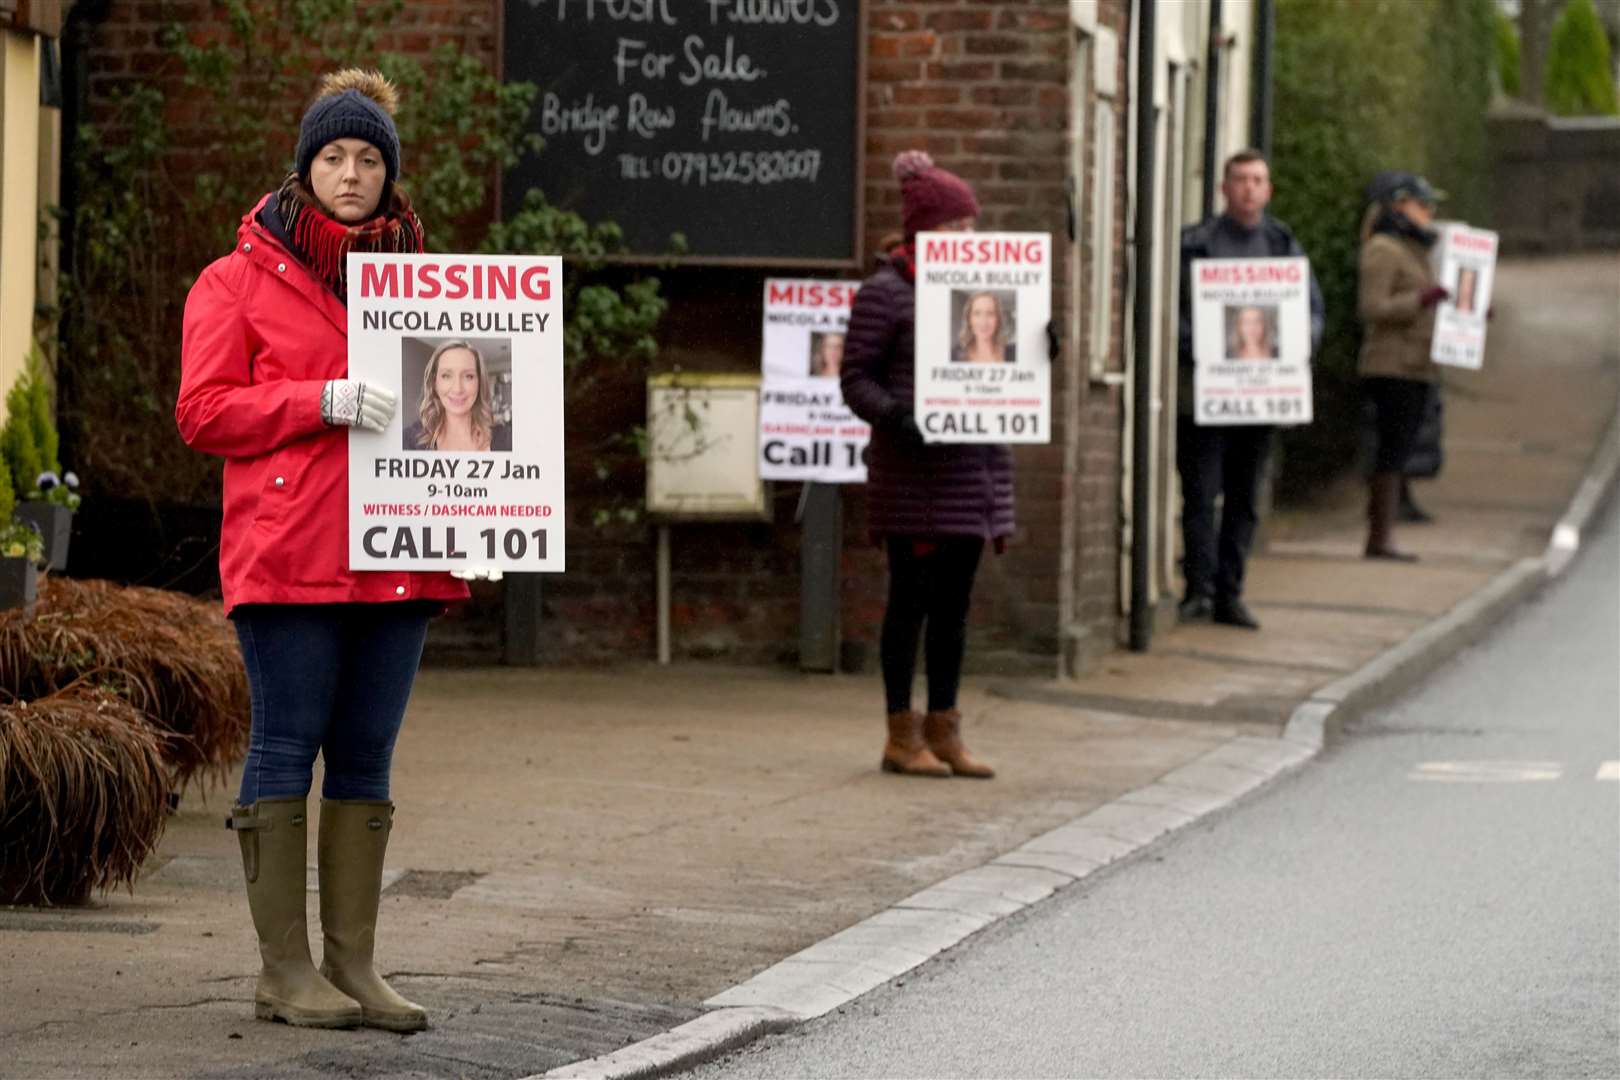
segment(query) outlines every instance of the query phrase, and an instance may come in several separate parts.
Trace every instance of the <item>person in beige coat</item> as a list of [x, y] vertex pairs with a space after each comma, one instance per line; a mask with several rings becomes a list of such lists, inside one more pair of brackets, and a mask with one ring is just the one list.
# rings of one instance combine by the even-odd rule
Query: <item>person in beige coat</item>
[[1423, 177], [1410, 173], [1381, 173], [1369, 188], [1370, 204], [1363, 219], [1359, 269], [1358, 313], [1365, 326], [1358, 371], [1376, 415], [1377, 446], [1368, 507], [1369, 526], [1365, 557], [1413, 562], [1417, 558], [1394, 547], [1392, 534], [1399, 507], [1402, 473], [1419, 429], [1430, 388], [1439, 381], [1438, 368], [1429, 357], [1437, 304], [1449, 297], [1448, 291], [1436, 282], [1428, 255], [1438, 236], [1431, 226], [1439, 194]]

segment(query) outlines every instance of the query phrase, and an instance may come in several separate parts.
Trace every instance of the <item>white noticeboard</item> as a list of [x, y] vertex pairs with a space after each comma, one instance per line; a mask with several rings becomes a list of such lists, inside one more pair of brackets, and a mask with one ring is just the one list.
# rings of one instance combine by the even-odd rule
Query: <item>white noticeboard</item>
[[1194, 418], [1197, 425], [1299, 425], [1312, 421], [1310, 302], [1310, 270], [1307, 258], [1295, 257], [1194, 260], [1192, 268], [1195, 380]]
[[754, 375], [657, 375], [648, 381], [647, 459], [647, 509], [651, 515], [669, 520], [762, 519], [767, 518], [765, 487], [758, 469], [760, 426], [760, 380]]
[[867, 472], [861, 456], [870, 438], [870, 428], [845, 407], [839, 383], [847, 326], [857, 284], [843, 281], [772, 278], [765, 282], [762, 339], [762, 385], [760, 407], [759, 472], [764, 479], [832, 483], [865, 483]]
[[1450, 298], [1437, 307], [1430, 357], [1437, 363], [1477, 370], [1482, 367], [1498, 245], [1498, 234], [1457, 223], [1447, 223], [1439, 226], [1440, 240], [1434, 251], [1437, 279], [1450, 293]]
[[457, 255], [349, 255], [349, 377], [387, 387], [399, 395], [398, 409], [387, 430], [379, 434], [356, 429], [349, 437], [349, 565], [356, 570], [451, 570], [467, 568], [561, 572], [565, 567], [562, 261], [557, 257]]
[[933, 443], [1046, 443], [1050, 441], [1051, 367], [1047, 343], [1052, 283], [1050, 234], [1040, 233], [976, 233], [946, 232], [917, 234], [914, 413], [926, 441]]

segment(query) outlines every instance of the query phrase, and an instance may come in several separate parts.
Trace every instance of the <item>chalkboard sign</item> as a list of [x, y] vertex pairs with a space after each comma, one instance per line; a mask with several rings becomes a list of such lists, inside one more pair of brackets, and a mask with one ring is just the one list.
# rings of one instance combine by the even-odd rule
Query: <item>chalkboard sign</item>
[[616, 221], [637, 256], [667, 257], [672, 233], [684, 233], [690, 261], [847, 266], [859, 261], [861, 17], [859, 0], [504, 0], [503, 78], [535, 83], [541, 90], [530, 124], [546, 141], [544, 152], [519, 164], [503, 181], [504, 210], [513, 213], [531, 187], [590, 221]]

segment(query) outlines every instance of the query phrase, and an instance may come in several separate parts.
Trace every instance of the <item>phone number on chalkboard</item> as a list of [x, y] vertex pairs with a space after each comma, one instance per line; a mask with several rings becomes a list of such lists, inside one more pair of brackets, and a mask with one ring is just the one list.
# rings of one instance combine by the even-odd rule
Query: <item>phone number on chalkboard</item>
[[816, 182], [821, 168], [822, 152], [814, 148], [782, 151], [692, 152], [671, 151], [656, 156], [618, 154], [620, 178], [630, 180], [664, 180], [699, 186], [724, 183], [763, 185], [795, 181]]

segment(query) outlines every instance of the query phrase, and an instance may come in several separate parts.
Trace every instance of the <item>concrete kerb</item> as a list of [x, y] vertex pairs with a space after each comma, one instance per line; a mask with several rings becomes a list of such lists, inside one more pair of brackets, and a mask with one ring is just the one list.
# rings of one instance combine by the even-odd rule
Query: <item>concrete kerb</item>
[[610, 1054], [554, 1069], [544, 1074], [544, 1078], [576, 1078], [580, 1080], [636, 1080], [698, 1065], [768, 1033], [783, 1030], [798, 1022], [798, 1017], [770, 1008], [730, 1008], [711, 1012], [668, 1031]]
[[1399, 694], [1492, 628], [1502, 617], [1564, 571], [1580, 548], [1581, 536], [1613, 490], [1620, 471], [1620, 417], [1609, 425], [1571, 502], [1541, 556], [1521, 560], [1439, 618], [1350, 675], [1322, 688], [1294, 709], [1280, 740], [1238, 736], [1158, 780], [1035, 838], [984, 865], [947, 878], [769, 968], [704, 1003], [714, 1011], [660, 1035], [611, 1053], [549, 1071], [545, 1080], [638, 1080], [694, 1067], [770, 1033], [785, 1030], [836, 1009], [921, 964], [972, 935], [1230, 805], [1314, 758], [1350, 719]]

